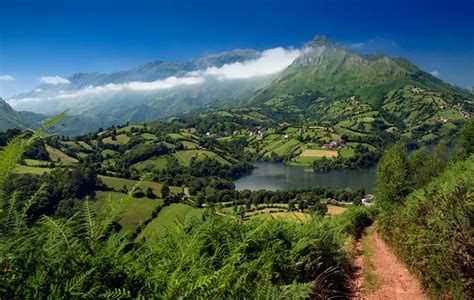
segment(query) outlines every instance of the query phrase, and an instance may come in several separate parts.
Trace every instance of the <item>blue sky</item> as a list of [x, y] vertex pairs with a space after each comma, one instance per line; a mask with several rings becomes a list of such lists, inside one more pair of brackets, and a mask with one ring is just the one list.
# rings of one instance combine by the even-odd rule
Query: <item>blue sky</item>
[[369, 1], [355, 0], [297, 1], [232, 1], [140, 1], [76, 1], [68, 0], [44, 1], [2, 0], [0, 7], [0, 96], [7, 97], [34, 88], [43, 76], [68, 76], [75, 72], [109, 72], [127, 69], [139, 64], [154, 60], [184, 60], [235, 48], [251, 48], [263, 50], [280, 46], [287, 47], [299, 47], [317, 34], [324, 34], [336, 41], [349, 45], [362, 52], [381, 51], [392, 56], [405, 56], [426, 71], [435, 72], [441, 79], [461, 86], [474, 85], [474, 1], [421, 1], [389, 0]]

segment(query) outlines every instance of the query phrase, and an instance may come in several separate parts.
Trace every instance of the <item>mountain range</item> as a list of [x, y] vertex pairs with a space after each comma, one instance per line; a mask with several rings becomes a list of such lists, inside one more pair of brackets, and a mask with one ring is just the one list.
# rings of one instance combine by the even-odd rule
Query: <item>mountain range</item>
[[[391, 58], [379, 53], [364, 55], [351, 50], [322, 36], [317, 36], [299, 49], [286, 49], [278, 48], [261, 52], [253, 50], [235, 50], [188, 61], [167, 62], [161, 61], [151, 62], [126, 71], [114, 73], [77, 73], [56, 84], [41, 84], [29, 92], [15, 96], [8, 100], [15, 109], [28, 111], [49, 116], [68, 109], [70, 117], [64, 121], [62, 130], [68, 134], [83, 133], [91, 129], [129, 122], [140, 122], [218, 109], [229, 109], [242, 106], [258, 108], [261, 112], [277, 120], [288, 120], [301, 123], [337, 122], [334, 118], [354, 118], [355, 107], [364, 107], [364, 112], [383, 116], [381, 122], [401, 132], [419, 126], [421, 122], [450, 118], [457, 122], [473, 113], [474, 96], [464, 89], [448, 84], [424, 71], [404, 58]], [[340, 115], [330, 115], [334, 104], [343, 105], [345, 110]]]

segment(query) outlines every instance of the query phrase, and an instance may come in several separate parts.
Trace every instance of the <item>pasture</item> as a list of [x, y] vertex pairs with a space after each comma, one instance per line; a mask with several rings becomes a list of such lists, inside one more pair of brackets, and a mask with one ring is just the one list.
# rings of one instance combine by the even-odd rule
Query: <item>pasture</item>
[[302, 157], [323, 158], [321, 157], [331, 158], [339, 156], [337, 151], [326, 150], [310, 149], [305, 149], [307, 150], [303, 150], [303, 152], [299, 155]]
[[[134, 186], [138, 185], [144, 192], [150, 187], [153, 191], [156, 196], [161, 197], [161, 189], [163, 185], [159, 183], [149, 181], [145, 181], [139, 182], [139, 181], [122, 178], [99, 175], [98, 174], [98, 178], [100, 178], [104, 184], [113, 189], [117, 190], [121, 190], [125, 186], [129, 190]], [[175, 194], [179, 193], [183, 191], [183, 187], [178, 187], [170, 186], [171, 193]]]
[[96, 199], [95, 206], [100, 210], [110, 200], [114, 208], [121, 210], [119, 223], [123, 228], [125, 230], [130, 230], [135, 228], [135, 227], [149, 218], [155, 208], [163, 204], [162, 199], [150, 199], [145, 197], [141, 198], [133, 198], [126, 194], [110, 191], [96, 191]]
[[328, 210], [326, 214], [326, 216], [334, 216], [339, 215], [343, 213], [347, 210], [347, 207], [343, 207], [329, 204], [327, 206]]
[[24, 159], [24, 163], [28, 166], [37, 167], [46, 167], [51, 163], [48, 161], [38, 160], [34, 159]]
[[185, 224], [195, 218], [201, 218], [204, 211], [204, 209], [194, 208], [190, 206], [180, 203], [176, 203], [169, 206], [163, 208], [155, 219], [150, 222], [141, 233], [138, 238], [139, 239], [145, 238], [150, 239], [156, 238], [164, 231], [171, 231]]
[[48, 145], [46, 145], [46, 151], [48, 152], [50, 159], [54, 162], [60, 162], [64, 164], [73, 164], [78, 162], [78, 160], [74, 158], [69, 156], [63, 152], [59, 150]]
[[230, 164], [229, 162], [217, 154], [211, 151], [205, 150], [182, 150], [184, 151], [179, 151], [173, 154], [178, 160], [179, 163], [184, 166], [190, 166], [191, 160], [194, 156], [196, 160], [203, 159], [206, 157], [216, 160], [222, 164]]
[[140, 162], [135, 164], [131, 166], [139, 171], [146, 170], [165, 170], [168, 164], [168, 160], [167, 156], [158, 156], [160, 157], [156, 157]]
[[125, 134], [120, 134], [116, 136], [116, 140], [113, 140], [112, 137], [108, 137], [103, 139], [102, 142], [106, 144], [123, 145], [127, 144], [130, 140], [131, 138]]
[[275, 212], [265, 211], [268, 210], [276, 210], [274, 209], [266, 209], [258, 211], [254, 214], [252, 214], [248, 216], [251, 220], [252, 218], [273, 219], [282, 220], [284, 221], [302, 223], [307, 223], [311, 219], [311, 215], [308, 213], [296, 211], [289, 212], [287, 211], [279, 211]]
[[32, 174], [41, 175], [47, 172], [49, 172], [53, 169], [41, 167], [34, 167], [30, 166], [18, 165], [14, 170], [13, 172], [17, 174]]

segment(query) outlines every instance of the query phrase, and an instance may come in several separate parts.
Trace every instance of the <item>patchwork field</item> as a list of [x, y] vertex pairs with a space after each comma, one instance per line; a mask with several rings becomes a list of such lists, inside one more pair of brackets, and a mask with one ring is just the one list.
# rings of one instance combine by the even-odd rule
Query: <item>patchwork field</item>
[[128, 230], [132, 229], [150, 217], [155, 208], [163, 204], [162, 199], [150, 199], [145, 197], [141, 198], [131, 198], [129, 195], [117, 192], [109, 191], [98, 191], [96, 194], [96, 200], [95, 204], [98, 209], [102, 208], [108, 200], [112, 201], [112, 205], [121, 211], [121, 216], [119, 220], [120, 225], [122, 226], [124, 230]]
[[125, 134], [120, 134], [116, 136], [116, 140], [113, 140], [112, 137], [108, 137], [103, 139], [103, 143], [108, 144], [120, 145], [124, 145], [128, 143], [129, 142], [131, 138]]
[[[247, 212], [245, 213], [245, 217], [249, 219], [255, 218], [274, 219], [278, 219], [287, 221], [298, 222], [308, 222], [312, 216], [308, 212], [292, 211], [291, 212], [287, 210], [288, 204], [280, 203], [274, 203], [270, 207], [260, 206], [260, 208], [256, 210]], [[328, 210], [326, 214], [327, 217], [339, 215], [345, 212], [348, 208], [329, 204], [327, 206]], [[233, 214], [236, 208], [232, 207], [225, 207], [220, 211], [226, 214]], [[239, 209], [242, 206], [238, 206]]]
[[162, 156], [158, 157], [155, 157], [132, 165], [132, 169], [133, 167], [139, 171], [146, 170], [163, 170], [167, 168], [168, 162], [167, 156]]
[[156, 135], [149, 133], [143, 133], [145, 134], [141, 134], [141, 138], [142, 137], [146, 140], [153, 141], [158, 139]]
[[14, 170], [13, 172], [19, 174], [32, 174], [41, 175], [45, 173], [45, 172], [49, 172], [53, 169], [41, 167], [34, 167], [30, 166], [18, 165]]
[[47, 151], [49, 155], [51, 160], [54, 162], [61, 162], [64, 164], [73, 164], [78, 162], [78, 160], [74, 158], [69, 156], [63, 152], [59, 150], [48, 145], [46, 145], [46, 151]]
[[185, 204], [177, 203], [163, 208], [156, 218], [148, 224], [138, 237], [138, 239], [146, 238], [151, 239], [158, 237], [163, 231], [169, 231], [173, 230], [179, 226], [181, 226], [192, 220], [194, 218], [201, 218], [204, 211], [203, 209], [194, 208]]
[[101, 153], [104, 158], [108, 158], [117, 156], [119, 153], [119, 152], [109, 149], [105, 149], [101, 151]]
[[328, 204], [327, 206], [328, 210], [326, 214], [328, 216], [334, 216], [339, 215], [343, 213], [347, 210], [347, 207], [342, 207], [334, 205]]
[[24, 159], [24, 163], [28, 166], [37, 167], [45, 167], [49, 165], [50, 163], [49, 161], [45, 161], [33, 159]]
[[185, 166], [189, 166], [191, 162], [191, 160], [194, 156], [197, 160], [207, 157], [215, 159], [221, 163], [222, 164], [230, 164], [228, 161], [215, 153], [211, 151], [205, 150], [186, 150], [182, 151], [179, 151], [173, 154], [178, 160], [181, 165]]
[[[148, 181], [143, 181], [139, 183], [139, 181], [122, 178], [112, 177], [108, 176], [98, 175], [98, 178], [100, 178], [104, 184], [114, 189], [119, 190], [125, 186], [129, 189], [138, 184], [141, 189], [146, 190], [149, 186], [153, 190], [154, 194], [161, 198], [161, 189], [163, 185], [159, 183]], [[170, 191], [175, 194], [183, 191], [183, 188], [170, 186]]]
[[249, 218], [277, 219], [280, 220], [292, 222], [304, 223], [308, 222], [311, 218], [311, 216], [309, 213], [297, 212], [296, 211], [292, 212], [283, 211], [281, 212], [267, 212], [263, 209], [262, 212], [249, 216]]
[[318, 158], [325, 157], [330, 158], [339, 156], [337, 151], [325, 150], [305, 149], [300, 155], [300, 156], [305, 157], [311, 157]]

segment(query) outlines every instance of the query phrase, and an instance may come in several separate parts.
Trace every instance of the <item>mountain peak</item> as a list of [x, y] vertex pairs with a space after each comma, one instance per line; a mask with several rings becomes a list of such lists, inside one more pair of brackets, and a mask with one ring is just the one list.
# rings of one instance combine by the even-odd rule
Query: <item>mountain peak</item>
[[328, 46], [338, 46], [339, 44], [335, 42], [326, 36], [324, 35], [316, 35], [313, 39], [305, 44], [306, 47]]

